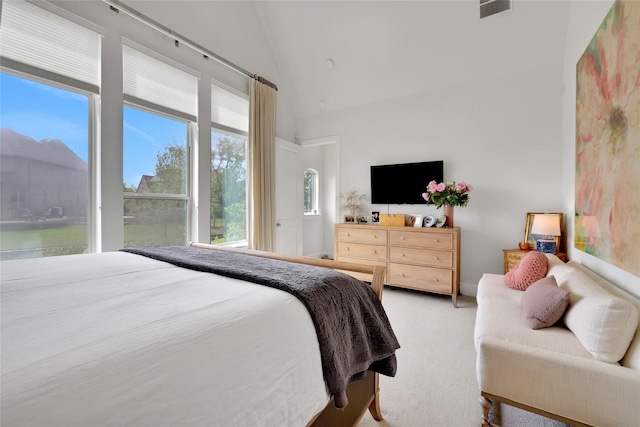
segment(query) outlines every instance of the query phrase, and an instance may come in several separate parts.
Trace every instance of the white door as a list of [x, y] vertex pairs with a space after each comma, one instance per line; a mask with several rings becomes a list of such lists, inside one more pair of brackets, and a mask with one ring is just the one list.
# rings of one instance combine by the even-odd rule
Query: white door
[[301, 161], [301, 146], [276, 137], [276, 154], [275, 158], [276, 170], [276, 222], [275, 251], [278, 253], [298, 255], [302, 254], [303, 202], [303, 173]]

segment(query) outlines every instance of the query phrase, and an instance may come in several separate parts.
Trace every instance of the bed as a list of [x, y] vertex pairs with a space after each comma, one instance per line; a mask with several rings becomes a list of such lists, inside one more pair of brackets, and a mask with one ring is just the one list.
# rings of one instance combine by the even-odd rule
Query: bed
[[[385, 269], [331, 261], [191, 243], [184, 247], [169, 247], [2, 262], [1, 400], [0, 421], [1, 426], [104, 425], [177, 426], [183, 425], [268, 426], [355, 425], [367, 409], [380, 421], [378, 374], [395, 375], [395, 351], [399, 346], [380, 303]], [[296, 290], [300, 283], [309, 282], [321, 274], [322, 288], [348, 289], [323, 301], [316, 291]], [[317, 303], [323, 312], [338, 307], [340, 327], [321, 325], [310, 308]], [[334, 333], [343, 342], [327, 351], [326, 336], [319, 333], [325, 328], [344, 332]], [[361, 310], [366, 327], [348, 317]], [[344, 272], [371, 280], [371, 287], [342, 273]], [[302, 298], [297, 292], [312, 293], [311, 302]], [[293, 279], [293, 291], [281, 284]], [[373, 304], [375, 313], [362, 308]], [[349, 367], [339, 363], [348, 358]]]

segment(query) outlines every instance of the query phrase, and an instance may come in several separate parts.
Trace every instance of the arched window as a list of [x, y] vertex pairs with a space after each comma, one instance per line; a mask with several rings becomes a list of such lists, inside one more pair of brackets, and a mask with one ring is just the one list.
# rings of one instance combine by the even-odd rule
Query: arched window
[[319, 192], [318, 185], [318, 172], [310, 168], [304, 169], [304, 215], [315, 215], [319, 214], [318, 197]]

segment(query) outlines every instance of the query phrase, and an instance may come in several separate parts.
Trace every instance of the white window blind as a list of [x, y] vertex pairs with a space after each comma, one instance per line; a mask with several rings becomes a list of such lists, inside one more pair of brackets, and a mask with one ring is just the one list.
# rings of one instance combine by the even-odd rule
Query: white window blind
[[123, 88], [125, 99], [129, 96], [167, 109], [171, 112], [179, 112], [184, 119], [195, 121], [197, 116], [197, 94], [198, 76], [185, 71], [183, 67], [167, 58], [161, 60], [146, 54], [127, 45], [123, 45]]
[[249, 100], [246, 98], [223, 88], [215, 84], [212, 84], [211, 91], [211, 119], [213, 123], [232, 129], [248, 132], [249, 126]]
[[[97, 92], [100, 85], [100, 50], [101, 34], [73, 21], [80, 21], [80, 18], [73, 20], [62, 17], [69, 12], [60, 11], [61, 15], [24, 1], [3, 1], [0, 28], [0, 56], [18, 63], [17, 69], [22, 64], [90, 84], [86, 89]], [[58, 9], [50, 6], [54, 11]]]

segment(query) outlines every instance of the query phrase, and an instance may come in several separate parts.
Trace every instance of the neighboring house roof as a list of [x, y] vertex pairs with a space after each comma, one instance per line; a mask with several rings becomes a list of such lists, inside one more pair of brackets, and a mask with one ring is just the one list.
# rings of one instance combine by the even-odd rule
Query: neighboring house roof
[[66, 167], [79, 170], [88, 170], [87, 163], [81, 158], [63, 142], [57, 139], [45, 139], [38, 141], [7, 128], [2, 128], [0, 131], [0, 155], [18, 157]]
[[152, 183], [156, 182], [160, 182], [162, 181], [160, 177], [156, 175], [153, 176], [149, 175], [142, 175], [140, 182], [136, 190], [137, 193], [141, 193], [148, 192], [149, 190], [149, 185]]

